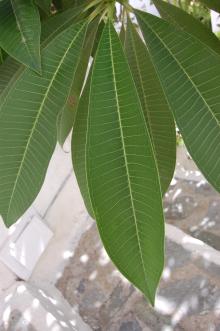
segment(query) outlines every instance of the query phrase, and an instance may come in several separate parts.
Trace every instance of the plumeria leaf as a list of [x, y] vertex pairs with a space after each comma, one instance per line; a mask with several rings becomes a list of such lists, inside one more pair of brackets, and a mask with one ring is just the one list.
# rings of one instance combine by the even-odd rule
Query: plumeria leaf
[[220, 114], [219, 110], [220, 100], [220, 88], [219, 84], [220, 76], [220, 57], [190, 34], [175, 28], [175, 26], [149, 14], [136, 10], [135, 12], [141, 28], [153, 62], [156, 68], [168, 101], [175, 117], [178, 126], [182, 134], [186, 146], [194, 160], [209, 182], [220, 192]]
[[137, 89], [148, 128], [152, 141], [158, 165], [162, 191], [164, 194], [168, 188], [173, 176], [176, 160], [176, 131], [172, 113], [168, 104], [159, 80], [158, 76], [146, 47], [131, 21], [128, 19], [125, 41], [125, 51]]
[[0, 203], [0, 212], [7, 226], [11, 225], [20, 217], [33, 201], [38, 193], [43, 182], [48, 165], [56, 144], [56, 127], [57, 115], [65, 103], [78, 62], [83, 42], [86, 29], [86, 23], [74, 24], [54, 38], [42, 52], [42, 75], [40, 76], [29, 69], [24, 70], [17, 81], [12, 87], [0, 109], [0, 188], [1, 192]]
[[150, 137], [134, 82], [119, 38], [111, 22], [107, 22], [98, 47], [92, 72], [89, 99], [89, 105], [87, 125], [86, 148], [86, 171], [90, 198], [100, 234], [105, 247], [112, 260], [125, 277], [143, 292], [150, 301], [154, 305], [155, 292], [162, 272], [164, 261], [164, 224], [161, 194], [158, 170]]
[[32, 0], [28, 1], [24, 0], [10, 0], [12, 1], [4, 0], [0, 2], [0, 47], [4, 50], [11, 56], [20, 62], [24, 64], [34, 70], [40, 72], [41, 68], [40, 49], [40, 36], [41, 28], [40, 19], [37, 7], [34, 4]]

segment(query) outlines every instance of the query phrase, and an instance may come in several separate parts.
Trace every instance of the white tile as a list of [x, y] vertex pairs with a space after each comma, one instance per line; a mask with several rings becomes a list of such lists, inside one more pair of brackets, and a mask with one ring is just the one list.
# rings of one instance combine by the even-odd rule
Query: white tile
[[46, 281], [50, 280], [50, 283], [55, 283], [60, 276], [64, 267], [68, 262], [68, 258], [72, 256], [82, 234], [90, 228], [94, 221], [89, 217], [84, 205], [75, 177], [72, 175], [66, 183], [46, 215], [45, 220], [54, 233], [54, 235], [47, 249], [36, 266], [30, 280], [40, 281]]
[[64, 151], [61, 147], [57, 145], [56, 149], [50, 162], [44, 183], [38, 195], [33, 204], [33, 205], [41, 216], [44, 216], [48, 208], [53, 201], [65, 180], [69, 175], [72, 170], [71, 153]]
[[53, 235], [52, 231], [41, 220], [35, 216], [32, 220], [23, 220], [14, 226], [15, 230], [9, 235], [5, 243], [0, 252], [0, 260], [11, 270], [18, 276], [23, 279], [28, 279], [30, 276], [37, 262], [46, 248], [49, 242]]

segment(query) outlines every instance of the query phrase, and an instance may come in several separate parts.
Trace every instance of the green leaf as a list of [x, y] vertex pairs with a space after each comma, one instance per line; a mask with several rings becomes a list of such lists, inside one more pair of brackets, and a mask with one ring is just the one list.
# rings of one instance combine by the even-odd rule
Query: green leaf
[[35, 2], [46, 14], [50, 14], [52, 0], [35, 0]]
[[161, 0], [153, 0], [153, 2], [157, 8], [161, 16], [166, 20], [175, 25], [179, 28], [182, 29], [191, 34], [195, 37], [201, 42], [205, 45], [211, 48], [216, 53], [220, 54], [220, 43], [218, 39], [215, 34], [210, 31], [205, 25], [201, 23], [191, 15], [177, 7]]
[[105, 24], [102, 20], [99, 24], [98, 29], [96, 35], [96, 37], [94, 43], [93, 48], [91, 53], [92, 57], [96, 57], [95, 56], [98, 46], [99, 42], [104, 28]]
[[7, 226], [13, 224], [24, 212], [33, 201], [37, 194], [43, 182], [48, 164], [56, 144], [56, 127], [57, 115], [65, 103], [71, 86], [72, 78], [76, 69], [84, 38], [86, 27], [85, 23], [79, 23], [70, 27], [58, 35], [42, 52], [42, 77], [28, 69], [23, 72], [11, 89], [3, 105], [1, 105], [0, 130], [0, 212]]
[[204, 4], [209, 8], [214, 10], [220, 13], [220, 4], [219, 0], [199, 0], [200, 2]]
[[8, 57], [0, 67], [0, 114], [1, 112], [1, 106], [4, 102], [13, 84], [15, 84], [16, 80], [22, 72], [24, 67], [23, 66], [21, 67], [19, 63], [13, 59]]
[[152, 304], [154, 303], [155, 293], [164, 264], [164, 224], [159, 177], [152, 145], [141, 107], [137, 92], [118, 36], [111, 22], [109, 22], [104, 29], [94, 62], [92, 74], [89, 100], [88, 123], [86, 143], [86, 164], [89, 192], [99, 231], [106, 250], [113, 261], [126, 278], [142, 291]]
[[63, 3], [63, 7], [64, 9], [71, 8], [76, 8], [80, 6], [84, 6], [88, 3], [89, 3], [90, 0], [63, 0], [62, 3]]
[[166, 95], [175, 117], [176, 121], [188, 150], [200, 169], [211, 184], [220, 192], [220, 114], [219, 110], [220, 100], [220, 60], [219, 56], [214, 54], [211, 49], [206, 47], [191, 35], [182, 31], [178, 30], [172, 25], [154, 16], [136, 10], [135, 12], [154, 64], [156, 68]]
[[74, 23], [76, 23], [83, 19], [82, 18], [78, 18], [78, 14], [79, 14], [81, 10], [80, 8], [77, 9], [73, 8], [75, 9], [70, 9], [58, 14], [48, 18], [42, 25], [42, 29], [41, 38], [42, 44], [46, 39], [46, 43], [48, 43], [52, 40], [61, 32], [65, 29], [66, 29]]
[[120, 40], [122, 45], [124, 45], [126, 33], [125, 28], [123, 22], [122, 24], [119, 35]]
[[2, 50], [0, 47], [0, 65], [4, 62]]
[[[65, 12], [55, 15], [54, 17], [50, 18], [42, 24], [42, 33], [41, 42], [42, 40], [41, 47], [42, 49], [46, 47], [50, 41], [54, 39], [57, 35], [78, 21], [77, 17], [77, 12], [74, 8], [74, 10], [63, 11]], [[0, 68], [0, 106], [4, 101], [7, 96], [8, 92], [10, 91], [11, 87], [16, 81], [25, 68], [18, 62], [12, 58], [8, 58]]]
[[176, 160], [176, 131], [172, 113], [168, 104], [156, 72], [151, 60], [147, 49], [131, 21], [128, 19], [125, 42], [125, 51], [137, 89], [148, 128], [154, 148], [159, 170], [162, 193], [164, 194], [168, 188], [173, 176]]
[[80, 99], [76, 112], [73, 130], [72, 137], [72, 159], [74, 171], [84, 202], [88, 212], [92, 218], [95, 218], [90, 198], [87, 178], [86, 171], [86, 148], [87, 122], [89, 106], [89, 97], [91, 78], [91, 68], [90, 70], [90, 74], [87, 80]]
[[99, 18], [90, 23], [88, 28], [84, 43], [80, 57], [80, 61], [77, 68], [72, 84], [71, 90], [66, 104], [60, 114], [58, 118], [57, 127], [58, 125], [57, 135], [58, 141], [62, 147], [66, 139], [70, 133], [72, 129], [74, 121], [75, 116], [75, 112], [77, 108], [81, 91], [84, 83], [89, 61], [97, 30]]
[[38, 11], [32, 1], [20, 0], [12, 0], [13, 9], [9, 0], [4, 0], [0, 2], [0, 47], [4, 50], [11, 56], [20, 62], [24, 64], [34, 70], [40, 72], [41, 68], [40, 53], [40, 19]]

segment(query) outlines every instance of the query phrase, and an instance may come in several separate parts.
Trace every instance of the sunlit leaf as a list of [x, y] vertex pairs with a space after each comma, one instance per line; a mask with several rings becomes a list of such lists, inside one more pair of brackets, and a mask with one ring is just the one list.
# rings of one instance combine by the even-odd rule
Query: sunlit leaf
[[13, 57], [20, 62], [33, 69], [36, 71], [40, 71], [41, 64], [40, 63], [40, 27], [41, 27], [39, 15], [37, 7], [33, 3], [33, 1], [19, 0], [12, 0], [11, 3], [7, 0], [0, 1], [0, 47], [6, 51], [9, 55]]
[[171, 111], [168, 104], [156, 72], [151, 60], [147, 49], [129, 18], [128, 20], [125, 42], [125, 51], [137, 89], [148, 128], [154, 148], [159, 170], [162, 192], [165, 193], [168, 188], [173, 176], [176, 160], [176, 132], [175, 125]]
[[7, 226], [13, 224], [24, 212], [32, 202], [38, 193], [44, 179], [48, 164], [56, 144], [56, 127], [57, 115], [65, 103], [78, 62], [84, 38], [86, 27], [84, 23], [71, 26], [58, 35], [42, 52], [42, 74], [41, 76], [28, 69], [25, 70], [10, 90], [4, 103], [1, 104], [0, 117], [0, 190], [1, 194], [0, 201], [0, 212]]
[[86, 142], [86, 168], [90, 198], [100, 234], [105, 247], [110, 257], [121, 272], [145, 294], [153, 305], [156, 290], [163, 267], [164, 259], [164, 224], [159, 177], [152, 145], [137, 92], [118, 35], [109, 21], [104, 29], [93, 66], [89, 99], [88, 124]]
[[178, 126], [182, 134], [185, 143], [191, 155], [200, 169], [211, 184], [220, 192], [220, 114], [219, 110], [220, 102], [220, 60], [219, 56], [214, 54], [212, 50], [201, 43], [191, 35], [182, 31], [178, 30], [172, 25], [156, 17], [140, 11], [135, 11], [152, 59], [157, 71], [167, 98], [172, 109]]

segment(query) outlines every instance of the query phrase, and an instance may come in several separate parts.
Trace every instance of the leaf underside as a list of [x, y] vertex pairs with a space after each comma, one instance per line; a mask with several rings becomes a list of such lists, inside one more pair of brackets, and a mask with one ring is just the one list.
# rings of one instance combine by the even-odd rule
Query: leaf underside
[[0, 188], [1, 192], [0, 203], [0, 212], [7, 226], [11, 225], [20, 217], [33, 201], [38, 193], [44, 179], [48, 164], [56, 144], [56, 122], [58, 113], [65, 103], [74, 73], [77, 66], [79, 56], [84, 38], [86, 28], [85, 24], [80, 23], [72, 26], [58, 35], [42, 52], [42, 74], [41, 76], [28, 69], [23, 72], [11, 89], [5, 101], [1, 106], [0, 127]]
[[68, 99], [66, 104], [63, 109], [59, 114], [57, 126], [58, 126], [57, 135], [58, 141], [62, 147], [66, 140], [72, 129], [74, 121], [75, 115], [79, 100], [80, 95], [85, 79], [87, 72], [89, 61], [97, 30], [99, 17], [98, 20], [93, 20], [88, 27], [84, 43], [83, 45], [79, 63], [77, 67]]
[[46, 14], [50, 14], [51, 4], [52, 0], [35, 0], [35, 2]]
[[152, 15], [136, 10], [135, 12], [141, 28], [153, 62], [156, 68], [166, 95], [187, 148], [194, 160], [209, 182], [214, 186], [216, 190], [220, 191], [220, 114], [219, 110], [220, 102], [220, 60], [219, 56], [214, 54], [212, 50], [205, 46], [191, 35], [182, 31], [178, 30], [172, 25]]
[[76, 113], [75, 118], [72, 136], [72, 161], [74, 170], [81, 193], [86, 207], [88, 212], [92, 218], [95, 218], [90, 197], [86, 172], [86, 143], [87, 127], [87, 123], [89, 107], [89, 98], [91, 78], [91, 68], [90, 70], [90, 74], [88, 78], [79, 101]]
[[112, 24], [108, 23], [104, 29], [94, 62], [92, 73], [89, 99], [88, 124], [86, 142], [86, 169], [90, 198], [100, 234], [105, 247], [112, 260], [121, 272], [137, 287], [142, 291], [152, 304], [154, 303], [155, 293], [164, 264], [164, 225], [161, 195], [158, 172], [151, 142], [135, 86], [118, 36]]
[[8, 0], [0, 1], [0, 47], [5, 50], [8, 54], [20, 62], [24, 64], [34, 70], [40, 72], [41, 68], [40, 53], [40, 27], [41, 27], [39, 14], [37, 8], [33, 3], [33, 1], [19, 0], [12, 0], [13, 8]]
[[154, 148], [159, 170], [162, 193], [164, 194], [168, 188], [173, 176], [176, 160], [176, 131], [172, 113], [170, 109], [161, 86], [156, 72], [152, 63], [147, 49], [129, 18], [128, 21], [125, 42], [125, 51], [137, 89], [148, 128]]
[[204, 25], [191, 15], [177, 7], [169, 3], [167, 3], [162, 0], [153, 0], [153, 2], [157, 8], [161, 16], [166, 20], [175, 25], [179, 28], [182, 29], [191, 34], [195, 37], [206, 46], [211, 48], [215, 52], [220, 55], [220, 44], [219, 40], [215, 34], [211, 32], [211, 30]]

